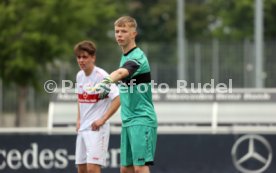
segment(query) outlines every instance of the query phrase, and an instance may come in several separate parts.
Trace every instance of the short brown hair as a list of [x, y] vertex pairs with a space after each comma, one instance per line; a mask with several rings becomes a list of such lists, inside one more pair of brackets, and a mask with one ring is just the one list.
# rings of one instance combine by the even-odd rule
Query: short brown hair
[[94, 42], [86, 40], [82, 41], [76, 44], [74, 48], [74, 52], [77, 57], [80, 53], [80, 52], [85, 51], [92, 56], [94, 56], [96, 53], [96, 47]]
[[130, 27], [135, 28], [135, 31], [137, 27], [137, 23], [136, 21], [133, 17], [127, 16], [123, 16], [121, 17], [115, 21], [114, 26], [119, 26], [119, 27], [127, 25]]

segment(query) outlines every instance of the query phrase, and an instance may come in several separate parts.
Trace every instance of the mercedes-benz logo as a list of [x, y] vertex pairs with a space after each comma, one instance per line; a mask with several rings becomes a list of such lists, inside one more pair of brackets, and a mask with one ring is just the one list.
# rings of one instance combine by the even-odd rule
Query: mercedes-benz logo
[[[269, 166], [272, 160], [272, 148], [268, 141], [263, 137], [258, 135], [245, 135], [241, 137], [235, 142], [235, 143], [232, 148], [231, 155], [232, 155], [233, 163], [236, 168], [243, 173], [260, 173], [266, 170]], [[258, 166], [260, 167], [254, 169], [246, 167], [246, 164], [243, 163], [253, 162], [254, 160], [254, 163], [259, 162], [261, 166]], [[241, 145], [245, 145], [248, 149], [246, 153], [241, 156], [237, 153], [241, 147]], [[257, 153], [261, 151], [256, 151], [257, 146], [261, 147], [266, 151], [262, 153]]]

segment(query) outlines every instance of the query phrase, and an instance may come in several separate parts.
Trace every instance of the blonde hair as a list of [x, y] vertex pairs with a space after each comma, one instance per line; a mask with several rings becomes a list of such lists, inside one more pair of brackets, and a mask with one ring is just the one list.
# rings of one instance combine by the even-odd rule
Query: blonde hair
[[135, 31], [137, 27], [137, 23], [136, 21], [133, 17], [127, 16], [123, 16], [121, 17], [114, 22], [114, 26], [125, 27], [126, 25], [135, 29]]
[[96, 52], [96, 47], [94, 42], [86, 40], [85, 40], [83, 41], [82, 41], [76, 44], [74, 48], [74, 52], [77, 57], [82, 51], [85, 51], [92, 56], [94, 56]]

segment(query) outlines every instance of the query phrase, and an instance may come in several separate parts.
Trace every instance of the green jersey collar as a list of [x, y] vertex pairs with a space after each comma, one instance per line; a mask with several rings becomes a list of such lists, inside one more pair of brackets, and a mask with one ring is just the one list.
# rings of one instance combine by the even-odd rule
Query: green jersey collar
[[123, 55], [126, 56], [133, 51], [133, 50], [137, 48], [137, 46], [134, 47], [128, 51], [128, 52]]

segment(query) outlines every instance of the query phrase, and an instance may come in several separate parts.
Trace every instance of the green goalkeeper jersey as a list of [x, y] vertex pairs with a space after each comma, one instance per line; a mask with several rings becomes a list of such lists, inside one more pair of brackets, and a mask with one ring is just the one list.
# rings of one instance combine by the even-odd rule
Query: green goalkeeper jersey
[[124, 127], [138, 125], [144, 125], [148, 126], [157, 127], [157, 120], [152, 99], [151, 81], [150, 72], [150, 68], [147, 57], [141, 49], [137, 47], [132, 49], [127, 53], [122, 55], [120, 65], [121, 68], [126, 68], [129, 72], [129, 76], [122, 81], [123, 83], [119, 85], [120, 87], [121, 112], [122, 126]]

